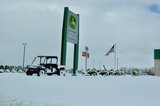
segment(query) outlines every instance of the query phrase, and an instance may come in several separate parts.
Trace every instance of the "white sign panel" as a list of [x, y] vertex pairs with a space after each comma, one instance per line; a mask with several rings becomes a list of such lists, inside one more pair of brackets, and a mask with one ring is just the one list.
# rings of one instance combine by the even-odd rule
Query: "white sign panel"
[[72, 13], [74, 12], [68, 11], [68, 15], [67, 26], [67, 41], [71, 43], [77, 44], [78, 42], [78, 35], [79, 21], [79, 15]]

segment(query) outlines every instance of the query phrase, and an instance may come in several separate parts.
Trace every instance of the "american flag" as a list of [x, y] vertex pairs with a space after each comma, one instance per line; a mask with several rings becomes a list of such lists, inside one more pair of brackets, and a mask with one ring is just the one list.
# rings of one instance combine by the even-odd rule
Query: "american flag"
[[115, 49], [115, 43], [107, 53], [105, 56], [107, 56], [111, 53], [114, 53], [115, 52], [114, 47]]

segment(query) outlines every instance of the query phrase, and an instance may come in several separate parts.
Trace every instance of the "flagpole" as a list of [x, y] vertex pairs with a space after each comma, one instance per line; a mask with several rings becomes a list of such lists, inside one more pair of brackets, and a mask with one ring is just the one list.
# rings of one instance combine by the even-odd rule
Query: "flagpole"
[[116, 70], [116, 43], [114, 49], [115, 49], [114, 52], [114, 70]]
[[117, 71], [118, 69], [119, 62], [118, 64], [119, 61], [119, 58], [117, 58]]
[[113, 61], [114, 65], [113, 66], [113, 70], [116, 70], [116, 44], [114, 44], [110, 49], [105, 56], [109, 55], [110, 53], [114, 53]]

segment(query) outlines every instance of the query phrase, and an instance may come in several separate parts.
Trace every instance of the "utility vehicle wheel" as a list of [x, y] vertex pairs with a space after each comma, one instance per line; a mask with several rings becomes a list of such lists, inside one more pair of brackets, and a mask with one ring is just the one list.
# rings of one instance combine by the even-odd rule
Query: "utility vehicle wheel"
[[103, 75], [104, 77], [108, 75], [106, 74]]
[[26, 75], [31, 75], [32, 77], [33, 73], [30, 71], [28, 71], [27, 70]]
[[45, 74], [43, 70], [40, 70], [37, 74], [37, 76], [40, 76]]
[[29, 70], [28, 72], [27, 70], [26, 75], [30, 75]]
[[60, 71], [61, 70], [57, 69], [57, 75], [60, 76]]

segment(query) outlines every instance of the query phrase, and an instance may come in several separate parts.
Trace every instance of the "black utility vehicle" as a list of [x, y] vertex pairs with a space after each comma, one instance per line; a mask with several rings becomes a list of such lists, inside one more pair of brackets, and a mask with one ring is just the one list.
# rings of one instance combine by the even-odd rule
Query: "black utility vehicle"
[[56, 75], [60, 75], [60, 71], [65, 69], [63, 68], [58, 68], [58, 57], [56, 56], [38, 56], [36, 57], [35, 57], [31, 64], [32, 65], [27, 66], [27, 69], [26, 74], [29, 75], [37, 74], [37, 76], [39, 76], [43, 74], [51, 75], [56, 74]]

